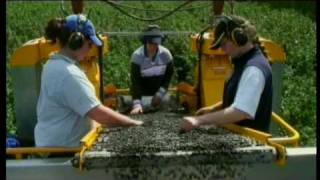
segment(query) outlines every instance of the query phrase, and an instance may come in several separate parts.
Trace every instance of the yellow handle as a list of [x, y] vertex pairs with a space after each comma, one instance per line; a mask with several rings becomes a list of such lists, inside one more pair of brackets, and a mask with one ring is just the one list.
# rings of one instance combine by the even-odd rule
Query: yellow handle
[[273, 138], [271, 134], [265, 133], [260, 131], [245, 127], [243, 127], [233, 124], [226, 125], [224, 126], [225, 128], [242, 135], [248, 136], [274, 147], [276, 149], [277, 153], [277, 159], [276, 161], [278, 165], [283, 166], [286, 164], [286, 149], [284, 145], [289, 144], [291, 144], [295, 146], [298, 146], [300, 138], [300, 137], [299, 133], [279, 116], [276, 113], [272, 112], [272, 120], [278, 124], [287, 131], [288, 135], [288, 137], [274, 137]]
[[86, 151], [91, 148], [93, 144], [96, 140], [98, 136], [102, 129], [102, 125], [97, 123], [97, 126], [89, 132], [86, 136], [81, 139], [81, 142], [83, 146], [80, 153], [80, 157], [79, 168], [81, 172], [83, 170], [83, 166], [85, 162], [84, 155], [85, 151]]
[[271, 138], [273, 137], [268, 138], [268, 144], [276, 148], [277, 152], [277, 161], [276, 161], [278, 165], [283, 166], [286, 164], [286, 150], [284, 146], [284, 145], [289, 144], [291, 144], [295, 146], [298, 146], [300, 138], [300, 136], [298, 132], [292, 127], [283, 119], [278, 115], [276, 113], [272, 112], [272, 117], [270, 118], [280, 126], [286, 130], [289, 136], [290, 137], [277, 137]]
[[269, 138], [269, 141], [272, 142], [285, 145], [286, 144], [291, 144], [295, 146], [296, 148], [299, 144], [300, 136], [298, 132], [281, 118], [281, 117], [276, 114], [277, 113], [272, 112], [272, 120], [278, 124], [286, 130], [290, 136], [291, 137], [279, 137]]

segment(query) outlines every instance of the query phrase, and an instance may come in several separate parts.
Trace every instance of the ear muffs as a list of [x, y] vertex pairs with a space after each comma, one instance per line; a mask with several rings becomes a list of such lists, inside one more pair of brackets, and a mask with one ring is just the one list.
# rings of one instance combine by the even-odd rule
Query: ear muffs
[[81, 48], [84, 43], [85, 39], [84, 35], [80, 32], [73, 32], [70, 36], [68, 46], [69, 44], [69, 48], [72, 50], [76, 50]]
[[81, 31], [84, 27], [87, 22], [87, 19], [83, 16], [82, 16], [83, 18], [80, 17], [80, 15], [78, 15], [78, 24], [76, 30], [76, 31], [71, 34], [68, 40], [68, 45], [71, 50], [75, 50], [80, 49], [83, 45], [85, 41], [85, 37], [81, 32]]
[[246, 44], [248, 42], [248, 38], [245, 32], [244, 33], [244, 29], [240, 27], [236, 27], [238, 28], [233, 29], [231, 33], [231, 38], [234, 43], [238, 46], [242, 46]]
[[[233, 42], [235, 44], [238, 46], [241, 46], [245, 45], [248, 41], [248, 37], [244, 29], [245, 27], [242, 26], [237, 23], [228, 16], [223, 16], [225, 17], [221, 20], [226, 26], [226, 30], [229, 37]], [[231, 32], [229, 31], [231, 27], [229, 27], [230, 25], [231, 23], [234, 26], [236, 26]]]

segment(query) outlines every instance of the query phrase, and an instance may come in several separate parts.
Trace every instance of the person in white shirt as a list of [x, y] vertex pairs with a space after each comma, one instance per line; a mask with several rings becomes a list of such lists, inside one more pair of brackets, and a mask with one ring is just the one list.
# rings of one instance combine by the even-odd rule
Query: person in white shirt
[[196, 112], [196, 116], [184, 117], [181, 126], [181, 132], [188, 132], [195, 128], [205, 125], [214, 125], [218, 126], [231, 123], [235, 123], [239, 125], [256, 129], [261, 131], [268, 132], [269, 130], [272, 108], [272, 73], [270, 64], [260, 49], [257, 43], [257, 37], [256, 28], [247, 20], [238, 16], [223, 16], [216, 27], [212, 49], [216, 49], [220, 47], [226, 54], [230, 56], [234, 66], [234, 70], [230, 78], [226, 81], [223, 96], [223, 100], [218, 105], [202, 108]]

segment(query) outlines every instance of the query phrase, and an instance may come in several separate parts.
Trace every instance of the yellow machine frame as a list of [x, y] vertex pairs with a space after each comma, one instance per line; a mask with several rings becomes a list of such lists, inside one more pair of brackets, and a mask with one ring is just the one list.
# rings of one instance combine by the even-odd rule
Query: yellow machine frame
[[[57, 43], [53, 44], [48, 41], [43, 37], [41, 37], [29, 41], [24, 44], [14, 52], [10, 60], [13, 91], [17, 126], [17, 134], [24, 147], [25, 146], [33, 145], [34, 135], [33, 129], [36, 123], [36, 106], [41, 84], [41, 73], [44, 65], [51, 55], [57, 52], [60, 48]], [[96, 97], [100, 98], [100, 71], [98, 58], [99, 58], [98, 47], [93, 47], [83, 61], [79, 62], [81, 67], [95, 88]], [[108, 44], [108, 36], [99, 35], [103, 42], [103, 54], [107, 54], [109, 49]]]
[[[12, 69], [24, 67], [32, 67], [38, 65], [36, 64], [44, 63], [48, 60], [49, 56], [57, 52], [59, 48], [58, 44], [52, 44], [43, 37], [31, 40], [26, 43], [14, 53], [11, 59], [11, 67]], [[99, 95], [100, 84], [100, 74], [98, 62], [98, 48], [96, 47], [90, 50], [88, 54], [83, 61], [80, 62], [81, 67], [95, 88], [97, 97], [101, 96]], [[108, 36], [100, 36], [104, 43], [103, 53], [106, 54], [109, 52], [108, 41]]]
[[[222, 97], [224, 81], [228, 77], [232, 70], [232, 66], [227, 55], [222, 50], [211, 50], [209, 47], [213, 40], [213, 32], [208, 32], [204, 34], [204, 41], [202, 49], [200, 65], [202, 70], [201, 75], [201, 79], [199, 79], [197, 70], [199, 65], [196, 66], [195, 77], [196, 81], [201, 81], [201, 85], [200, 94], [197, 94], [194, 86], [184, 82], [180, 83], [176, 88], [170, 89], [180, 94], [180, 102], [187, 104], [189, 110], [193, 112], [198, 109], [197, 100], [201, 97], [201, 107], [208, 106], [220, 102]], [[272, 119], [282, 127], [286, 129], [288, 133], [292, 137], [272, 137], [272, 135], [251, 129], [235, 125], [228, 125], [223, 127], [240, 134], [254, 138], [266, 144], [273, 146], [277, 150], [278, 158], [277, 162], [281, 165], [285, 165], [286, 154], [284, 144], [290, 144], [297, 146], [300, 138], [299, 133], [282, 119], [282, 118], [274, 113], [272, 113]], [[56, 45], [52, 45], [42, 37], [28, 42], [13, 55], [11, 62], [12, 68], [27, 67], [34, 66], [40, 63], [45, 63], [45, 61], [51, 54], [60, 48]], [[101, 125], [99, 125], [89, 133], [81, 140], [82, 144], [82, 148], [66, 149], [62, 150], [59, 148], [37, 148], [31, 149], [29, 148], [7, 149], [7, 155], [16, 155], [16, 158], [21, 158], [23, 154], [29, 153], [49, 153], [72, 152], [80, 152], [80, 169], [83, 170], [84, 156], [85, 151], [91, 148], [102, 128]], [[100, 77], [99, 66], [96, 60], [98, 59], [97, 55], [98, 53], [97, 48], [93, 48], [86, 58], [81, 64], [82, 69], [84, 70], [89, 79], [93, 84], [96, 90], [97, 97], [99, 97], [100, 81]], [[260, 44], [271, 63], [278, 62], [283, 63], [286, 57], [284, 51], [280, 46], [269, 40], [263, 38], [259, 38]], [[120, 90], [111, 85], [104, 87], [105, 94], [110, 95], [129, 92], [126, 90]], [[198, 35], [191, 36], [192, 42], [192, 51], [196, 53], [199, 49]], [[105, 46], [103, 50], [104, 54], [108, 52], [107, 37], [102, 36]], [[110, 106], [114, 106], [115, 102], [112, 100]], [[30, 56], [25, 57], [26, 53]], [[195, 81], [195, 84], [200, 83]]]

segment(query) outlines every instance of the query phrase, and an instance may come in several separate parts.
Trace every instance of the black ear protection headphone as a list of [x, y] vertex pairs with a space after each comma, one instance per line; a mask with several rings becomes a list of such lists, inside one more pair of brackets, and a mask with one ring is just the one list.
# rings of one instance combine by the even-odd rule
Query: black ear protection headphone
[[82, 47], [84, 43], [85, 39], [85, 37], [81, 32], [81, 31], [84, 27], [88, 20], [85, 16], [82, 16], [78, 15], [78, 23], [75, 32], [72, 32], [69, 38], [68, 43], [69, 48], [73, 50], [76, 50]]
[[164, 42], [165, 38], [164, 34], [160, 31], [160, 27], [157, 25], [148, 25], [148, 27], [142, 32], [143, 33], [139, 35], [139, 40], [144, 44], [146, 43], [148, 39], [149, 39], [157, 37], [161, 37], [161, 45]]
[[[220, 22], [224, 23], [226, 27], [226, 31], [227, 35], [232, 41], [232, 42], [238, 46], [242, 46], [246, 44], [248, 41], [248, 37], [244, 29], [245, 27], [246, 22], [245, 22], [242, 24], [240, 24], [236, 22], [228, 16], [223, 16], [223, 17]], [[234, 24], [232, 25], [236, 27], [230, 32], [230, 28], [229, 26], [230, 24]]]

